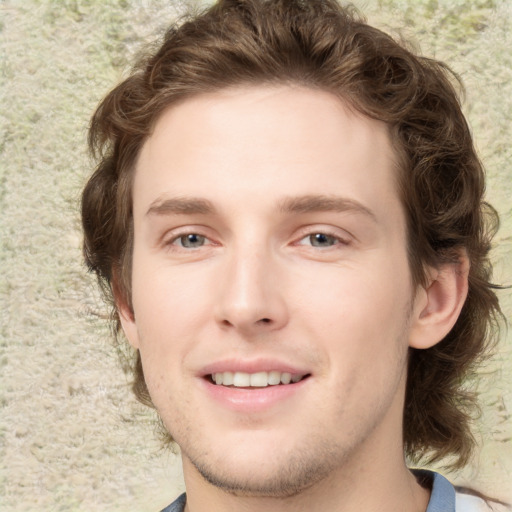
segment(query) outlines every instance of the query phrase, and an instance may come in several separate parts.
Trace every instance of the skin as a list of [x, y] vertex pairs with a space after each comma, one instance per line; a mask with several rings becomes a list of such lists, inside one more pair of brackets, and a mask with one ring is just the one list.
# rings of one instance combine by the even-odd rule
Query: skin
[[[188, 510], [342, 510], [426, 510], [429, 492], [418, 485], [404, 464], [401, 431], [408, 347], [425, 348], [439, 341], [453, 325], [465, 296], [465, 267], [432, 270], [429, 288], [414, 289], [407, 261], [405, 217], [396, 187], [396, 164], [386, 125], [357, 114], [330, 93], [298, 87], [259, 87], [229, 89], [189, 99], [164, 111], [138, 157], [133, 187], [134, 248], [132, 282], [133, 311], [119, 302], [123, 326], [130, 343], [140, 350], [148, 388], [157, 410], [182, 451]], [[272, 388], [228, 391], [223, 396], [207, 376], [216, 368], [275, 369], [287, 365], [307, 378], [276, 397]]]

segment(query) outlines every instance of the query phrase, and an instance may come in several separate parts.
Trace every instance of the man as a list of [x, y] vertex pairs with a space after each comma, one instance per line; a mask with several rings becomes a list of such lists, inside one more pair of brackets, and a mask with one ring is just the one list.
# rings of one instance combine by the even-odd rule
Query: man
[[500, 310], [490, 282], [489, 249], [496, 213], [483, 202], [483, 173], [447, 69], [443, 64], [416, 56], [333, 1], [225, 0], [169, 31], [162, 46], [106, 97], [92, 118], [90, 145], [101, 163], [85, 188], [82, 204], [86, 259], [113, 301], [115, 319], [136, 352], [134, 392], [141, 401], [155, 407], [171, 437], [181, 449], [187, 494], [165, 509], [170, 511], [287, 510], [471, 511], [488, 509], [484, 500], [455, 489], [440, 475], [407, 467], [448, 457], [454, 469], [467, 463], [473, 446], [469, 423], [475, 402], [464, 386], [464, 378], [489, 348], [491, 327]]

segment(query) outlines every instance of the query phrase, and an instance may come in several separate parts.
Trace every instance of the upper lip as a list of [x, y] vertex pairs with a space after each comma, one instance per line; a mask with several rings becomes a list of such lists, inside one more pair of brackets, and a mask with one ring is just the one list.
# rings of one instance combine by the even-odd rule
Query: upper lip
[[233, 372], [256, 373], [266, 371], [278, 371], [282, 373], [286, 372], [296, 375], [305, 375], [311, 373], [303, 367], [276, 359], [270, 358], [259, 358], [257, 359], [226, 359], [213, 362], [203, 367], [200, 372], [200, 376], [204, 377], [215, 373], [228, 372]]

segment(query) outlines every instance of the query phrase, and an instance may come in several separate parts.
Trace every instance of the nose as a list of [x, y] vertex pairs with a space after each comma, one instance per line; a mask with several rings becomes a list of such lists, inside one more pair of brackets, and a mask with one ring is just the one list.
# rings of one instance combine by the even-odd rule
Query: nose
[[282, 281], [279, 276], [280, 272], [270, 253], [254, 249], [234, 252], [226, 261], [222, 274], [219, 278], [220, 283], [215, 312], [216, 321], [223, 329], [233, 329], [247, 336], [278, 330], [285, 326], [288, 321], [288, 308], [284, 299]]

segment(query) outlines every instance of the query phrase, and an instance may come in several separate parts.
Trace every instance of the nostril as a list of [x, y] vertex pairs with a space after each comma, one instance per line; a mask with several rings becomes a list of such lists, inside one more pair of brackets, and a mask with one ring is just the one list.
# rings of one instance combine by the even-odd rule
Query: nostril
[[261, 323], [270, 323], [271, 321], [271, 320], [267, 318], [264, 318], [259, 321]]

